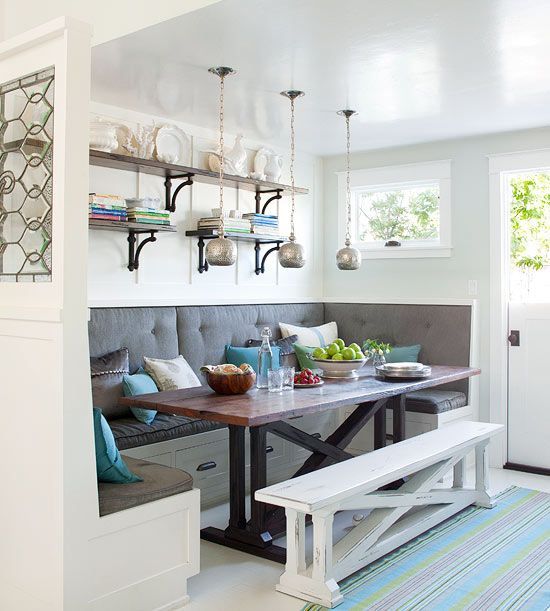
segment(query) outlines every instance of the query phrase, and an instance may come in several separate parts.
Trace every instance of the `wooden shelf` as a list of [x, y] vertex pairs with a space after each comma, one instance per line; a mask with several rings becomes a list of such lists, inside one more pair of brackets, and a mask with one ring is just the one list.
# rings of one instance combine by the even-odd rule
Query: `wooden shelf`
[[[235, 240], [249, 241], [261, 243], [272, 243], [288, 241], [288, 237], [284, 236], [264, 234], [248, 233], [225, 231], [225, 236]], [[189, 237], [201, 237], [206, 239], [218, 237], [219, 233], [217, 230], [203, 229], [186, 231], [185, 235]]]
[[[193, 182], [212, 184], [218, 184], [218, 173], [203, 169], [165, 163], [151, 159], [142, 159], [129, 156], [99, 151], [90, 149], [90, 165], [144, 173], [169, 178], [182, 178], [188, 176], [192, 177]], [[225, 175], [223, 185], [234, 188], [241, 188], [258, 193], [274, 193], [279, 191], [283, 195], [290, 195], [292, 186], [231, 175]], [[307, 188], [295, 187], [295, 194], [305, 194], [309, 192]]]
[[89, 219], [89, 229], [99, 229], [103, 230], [127, 232], [131, 230], [137, 233], [150, 233], [151, 231], [160, 232], [175, 232], [177, 227], [170, 225], [162, 225], [150, 223], [140, 223], [125, 221], [118, 221], [95, 219]]
[[[139, 258], [142, 250], [145, 245], [156, 241], [156, 234], [159, 232], [176, 232], [176, 227], [169, 225], [150, 224], [125, 221], [118, 221], [94, 219], [89, 219], [89, 229], [123, 232], [128, 233], [128, 270], [132, 272], [139, 268]], [[142, 239], [138, 242], [137, 235], [149, 234], [149, 237]]]

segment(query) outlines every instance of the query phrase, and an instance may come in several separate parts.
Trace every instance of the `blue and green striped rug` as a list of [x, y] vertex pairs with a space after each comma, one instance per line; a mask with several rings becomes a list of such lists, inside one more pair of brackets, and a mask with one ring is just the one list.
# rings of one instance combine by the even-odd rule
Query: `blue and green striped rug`
[[[341, 611], [405, 611], [409, 610], [466, 611], [547, 611], [550, 607], [550, 494], [513, 487], [499, 494], [496, 507], [491, 510], [471, 507], [343, 581], [340, 585], [345, 601], [336, 608]], [[316, 611], [324, 608], [317, 605], [307, 605], [302, 611]]]

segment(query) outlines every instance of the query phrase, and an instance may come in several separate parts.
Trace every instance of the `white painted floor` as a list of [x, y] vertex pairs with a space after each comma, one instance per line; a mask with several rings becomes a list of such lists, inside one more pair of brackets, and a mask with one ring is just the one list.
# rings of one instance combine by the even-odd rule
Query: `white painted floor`
[[[201, 573], [189, 580], [189, 594], [192, 600], [184, 609], [191, 611], [299, 611], [305, 602], [275, 591], [275, 586], [283, 569], [282, 565], [255, 557], [214, 544], [201, 541]], [[550, 493], [550, 477], [535, 475], [500, 469], [491, 469], [491, 489], [494, 494], [511, 485], [540, 490]], [[223, 527], [227, 519], [227, 505], [223, 505], [203, 511], [201, 517], [202, 526], [210, 525]], [[474, 475], [469, 472], [467, 482], [471, 485]]]

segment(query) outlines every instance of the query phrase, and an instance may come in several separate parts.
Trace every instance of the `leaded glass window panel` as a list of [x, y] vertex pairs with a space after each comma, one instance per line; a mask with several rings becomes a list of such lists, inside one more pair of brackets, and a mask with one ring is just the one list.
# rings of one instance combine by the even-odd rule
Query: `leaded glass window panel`
[[0, 85], [0, 282], [28, 282], [51, 281], [52, 259], [52, 177], [54, 110], [54, 68], [50, 68]]

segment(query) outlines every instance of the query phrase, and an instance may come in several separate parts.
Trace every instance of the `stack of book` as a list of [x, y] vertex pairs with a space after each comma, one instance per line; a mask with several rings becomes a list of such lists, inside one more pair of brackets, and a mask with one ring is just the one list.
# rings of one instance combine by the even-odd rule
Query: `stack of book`
[[135, 223], [163, 225], [170, 225], [170, 212], [165, 210], [160, 210], [156, 208], [142, 207], [133, 206], [127, 209], [128, 221]]
[[[250, 220], [242, 218], [224, 217], [224, 229], [226, 232], [245, 233], [251, 233], [251, 225]], [[220, 226], [220, 221], [219, 217], [207, 217], [199, 219], [197, 228], [199, 229], [219, 230]]]
[[114, 221], [127, 221], [127, 213], [126, 202], [121, 196], [113, 195], [106, 195], [94, 193], [89, 193], [89, 219], [96, 219]]
[[263, 234], [278, 236], [279, 234], [279, 225], [277, 216], [257, 213], [250, 213], [242, 215], [244, 219], [250, 220], [252, 233]]

